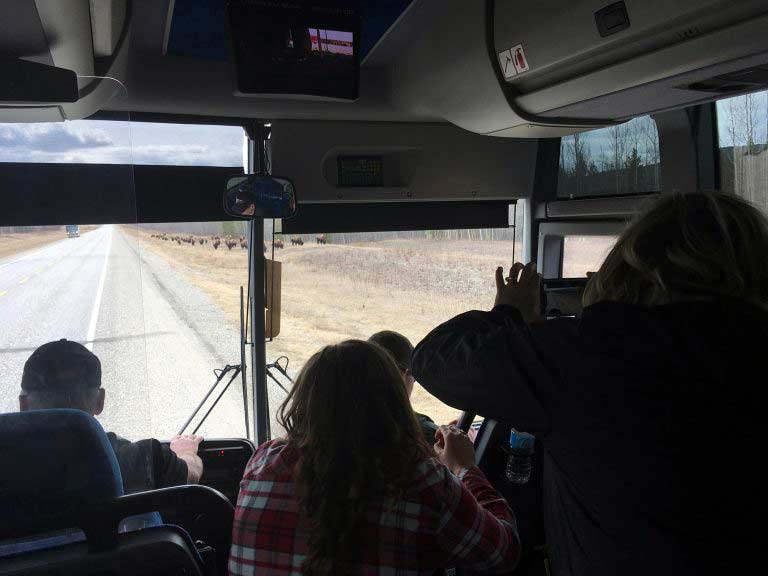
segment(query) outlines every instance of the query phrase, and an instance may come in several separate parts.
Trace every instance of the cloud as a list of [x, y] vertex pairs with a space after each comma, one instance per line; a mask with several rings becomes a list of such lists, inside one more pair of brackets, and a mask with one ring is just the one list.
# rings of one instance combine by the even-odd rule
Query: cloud
[[214, 148], [202, 145], [185, 145], [178, 144], [174, 145], [141, 145], [133, 148], [133, 164], [149, 164], [208, 166], [238, 166], [242, 164], [242, 149], [231, 147], [222, 147]]
[[102, 121], [73, 121], [64, 123], [36, 124], [0, 124], [0, 162], [116, 164], [214, 166], [242, 166], [242, 131], [238, 128], [215, 126], [185, 126]]
[[0, 130], [0, 145], [5, 148], [34, 150], [44, 152], [52, 152], [64, 150], [98, 148], [114, 145], [112, 137], [103, 129], [72, 126], [64, 124], [20, 124], [18, 125], [4, 125]]

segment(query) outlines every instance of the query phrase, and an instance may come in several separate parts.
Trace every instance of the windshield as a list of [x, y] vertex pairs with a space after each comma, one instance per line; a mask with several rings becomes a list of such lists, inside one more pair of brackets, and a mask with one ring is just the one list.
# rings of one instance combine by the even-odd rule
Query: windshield
[[[106, 403], [99, 420], [107, 430], [132, 440], [150, 437], [167, 439], [176, 434], [217, 380], [214, 370], [240, 363], [240, 288], [248, 289], [248, 234], [243, 222], [119, 223], [102, 220], [95, 223], [67, 221], [55, 226], [7, 226], [0, 229], [0, 307], [4, 328], [0, 335], [0, 411], [16, 411], [24, 362], [39, 345], [63, 338], [83, 343], [100, 358]], [[381, 329], [399, 331], [416, 344], [438, 324], [465, 310], [490, 308], [494, 298], [494, 268], [523, 258], [523, 203], [510, 206], [509, 228], [344, 234], [323, 232], [295, 237], [272, 236], [271, 222], [267, 222], [267, 256], [281, 262], [282, 302], [280, 334], [267, 345], [267, 362], [279, 360], [293, 378], [306, 360], [322, 346], [349, 338], [367, 338]], [[131, 183], [129, 205], [138, 203], [132, 184], [138, 164], [243, 167], [243, 131], [240, 127], [137, 123], [125, 120], [0, 126], [0, 164], [27, 162], [30, 171], [57, 164], [115, 164], [118, 176]], [[198, 432], [209, 437], [242, 437], [246, 436], [242, 384], [238, 376]], [[458, 417], [458, 411], [444, 405], [416, 384], [412, 399], [414, 410], [442, 423]], [[281, 432], [274, 416], [292, 383], [273, 369], [268, 392], [273, 437]], [[210, 407], [214, 393], [187, 431], [191, 432]], [[104, 190], [117, 203], [124, 202], [115, 189]], [[249, 386], [252, 372], [248, 350]]]
[[[402, 333], [415, 345], [439, 324], [458, 314], [474, 309], [488, 310], [492, 307], [495, 294], [494, 270], [500, 265], [508, 266], [516, 259], [521, 261], [523, 252], [524, 202], [510, 208], [510, 228], [499, 229], [449, 230], [408, 232], [326, 233], [283, 237], [267, 235], [268, 254], [281, 263], [282, 292], [279, 336], [267, 344], [267, 357], [271, 362], [284, 355], [290, 359], [288, 373], [294, 378], [307, 358], [323, 346], [351, 338], [365, 339], [382, 330], [392, 330]], [[414, 410], [444, 424], [458, 417], [459, 411], [441, 402], [416, 383], [411, 399]], [[272, 416], [273, 435], [281, 430], [274, 415], [285, 398], [285, 393], [272, 379], [269, 389], [270, 412]], [[287, 388], [291, 384], [276, 371], [272, 372]]]
[[[247, 251], [240, 241], [245, 232], [242, 222], [198, 222], [163, 224], [117, 224], [105, 221], [94, 224], [71, 222], [57, 226], [8, 226], [0, 228], [0, 317], [4, 320], [0, 338], [0, 412], [17, 411], [22, 369], [27, 358], [41, 344], [63, 338], [81, 342], [100, 358], [106, 398], [104, 410], [98, 417], [105, 429], [132, 440], [150, 437], [169, 439], [179, 429], [215, 381], [214, 369], [240, 363], [239, 286], [247, 286]], [[53, 124], [0, 124], [0, 163], [34, 163], [28, 170], [38, 170], [42, 163], [118, 164], [117, 175], [123, 180], [132, 180], [132, 164], [243, 167], [243, 131], [241, 127], [134, 123], [127, 121], [81, 121]], [[210, 437], [245, 437], [241, 382], [237, 379], [199, 432]]]

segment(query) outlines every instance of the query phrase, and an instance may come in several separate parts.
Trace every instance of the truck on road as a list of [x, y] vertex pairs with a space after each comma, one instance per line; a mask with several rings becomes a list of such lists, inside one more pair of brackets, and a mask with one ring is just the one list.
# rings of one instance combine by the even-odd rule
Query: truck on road
[[78, 225], [67, 225], [66, 230], [68, 238], [76, 238], [80, 236], [80, 232], [79, 227]]

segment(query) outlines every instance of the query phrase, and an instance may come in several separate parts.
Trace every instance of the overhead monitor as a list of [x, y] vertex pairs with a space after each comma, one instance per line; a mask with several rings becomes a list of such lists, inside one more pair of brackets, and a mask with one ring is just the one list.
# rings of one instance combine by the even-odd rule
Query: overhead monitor
[[358, 97], [360, 20], [359, 0], [295, 0], [287, 1], [265, 0], [227, 0], [227, 12], [236, 80], [236, 92], [241, 95], [275, 94], [317, 96], [353, 100]]

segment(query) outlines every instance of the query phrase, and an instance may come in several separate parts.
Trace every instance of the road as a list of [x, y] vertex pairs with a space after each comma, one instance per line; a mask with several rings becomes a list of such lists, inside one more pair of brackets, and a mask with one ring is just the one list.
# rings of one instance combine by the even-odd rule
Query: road
[[[214, 381], [213, 369], [239, 362], [239, 332], [204, 292], [185, 280], [185, 276], [153, 252], [142, 249], [135, 236], [115, 226], [103, 226], [78, 238], [65, 238], [38, 250], [0, 261], [0, 412], [17, 411], [19, 385], [24, 363], [37, 346], [62, 337], [84, 343], [101, 359], [106, 396], [105, 411], [98, 417], [105, 428], [133, 440], [149, 437], [165, 439], [176, 433]], [[243, 437], [245, 433], [241, 384], [238, 378], [200, 430], [208, 437]]]

